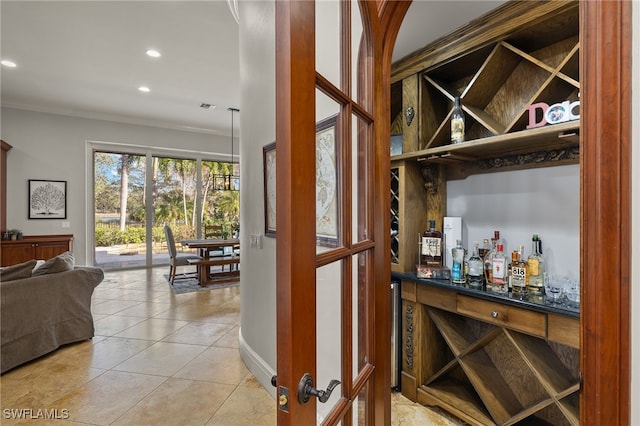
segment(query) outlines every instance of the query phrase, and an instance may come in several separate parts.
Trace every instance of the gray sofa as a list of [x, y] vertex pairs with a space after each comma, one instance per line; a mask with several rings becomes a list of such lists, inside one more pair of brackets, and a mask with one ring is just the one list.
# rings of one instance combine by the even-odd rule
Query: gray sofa
[[53, 351], [62, 345], [92, 338], [94, 334], [94, 327], [91, 309], [91, 299], [94, 289], [103, 280], [104, 276], [102, 269], [91, 267], [75, 267], [69, 270], [0, 282], [1, 307], [0, 312], [0, 350], [1, 354], [0, 373], [3, 373], [21, 364]]

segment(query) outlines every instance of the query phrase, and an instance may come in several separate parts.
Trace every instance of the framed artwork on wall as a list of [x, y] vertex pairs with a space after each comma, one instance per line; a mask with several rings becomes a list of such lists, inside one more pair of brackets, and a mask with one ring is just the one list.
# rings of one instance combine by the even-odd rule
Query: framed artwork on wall
[[[340, 149], [337, 137], [337, 114], [318, 123], [316, 127], [316, 243], [321, 246], [336, 247], [339, 239], [339, 178], [336, 165], [339, 160]], [[263, 147], [264, 197], [265, 235], [275, 237], [276, 233], [276, 143], [274, 142]]]
[[263, 162], [264, 184], [264, 203], [265, 225], [265, 235], [268, 236], [275, 237], [276, 233], [276, 148], [276, 143], [274, 142], [263, 147]]
[[339, 232], [339, 213], [340, 209], [339, 177], [337, 173], [340, 150], [337, 127], [337, 114], [319, 122], [316, 126], [316, 244], [324, 246], [334, 247], [338, 245]]
[[67, 199], [67, 181], [41, 180], [30, 179], [28, 182], [28, 204], [29, 219], [66, 219], [67, 215], [66, 211]]

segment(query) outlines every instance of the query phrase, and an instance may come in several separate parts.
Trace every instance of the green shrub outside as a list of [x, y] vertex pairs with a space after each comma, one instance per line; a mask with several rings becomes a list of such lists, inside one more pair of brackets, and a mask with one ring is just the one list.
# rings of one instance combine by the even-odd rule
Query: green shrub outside
[[[144, 226], [129, 226], [123, 231], [116, 227], [108, 226], [97, 226], [95, 230], [95, 243], [96, 247], [105, 247], [126, 244], [141, 244], [145, 242], [146, 238], [146, 230]], [[186, 225], [170, 225], [176, 241], [196, 238], [196, 228]], [[156, 226], [152, 228], [152, 239], [153, 243], [165, 243], [164, 225], [160, 226]], [[232, 226], [228, 223], [224, 228], [231, 230]]]

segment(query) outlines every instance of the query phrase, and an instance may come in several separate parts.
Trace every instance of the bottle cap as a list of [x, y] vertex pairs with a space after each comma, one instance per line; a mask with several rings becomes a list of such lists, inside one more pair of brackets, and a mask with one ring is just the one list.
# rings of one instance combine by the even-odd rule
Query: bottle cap
[[513, 251], [511, 256], [512, 260], [513, 261], [517, 261], [518, 259], [518, 255], [519, 255], [518, 251]]
[[435, 228], [435, 220], [429, 220], [429, 227], [431, 228]]
[[504, 247], [503, 248], [503, 244], [498, 244], [497, 246], [497, 250], [498, 252], [502, 252]]
[[500, 232], [496, 230], [495, 232], [494, 230], [494, 239], [497, 240], [500, 238]]

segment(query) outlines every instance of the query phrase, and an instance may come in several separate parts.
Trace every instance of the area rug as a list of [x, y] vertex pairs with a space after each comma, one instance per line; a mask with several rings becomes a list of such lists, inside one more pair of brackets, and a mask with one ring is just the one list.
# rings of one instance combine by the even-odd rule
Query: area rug
[[192, 292], [207, 291], [219, 289], [239, 286], [239, 281], [236, 282], [224, 283], [206, 286], [201, 286], [196, 278], [189, 276], [185, 276], [177, 275], [172, 286], [169, 282], [169, 275], [164, 275], [165, 278], [175, 294], [180, 294]]

